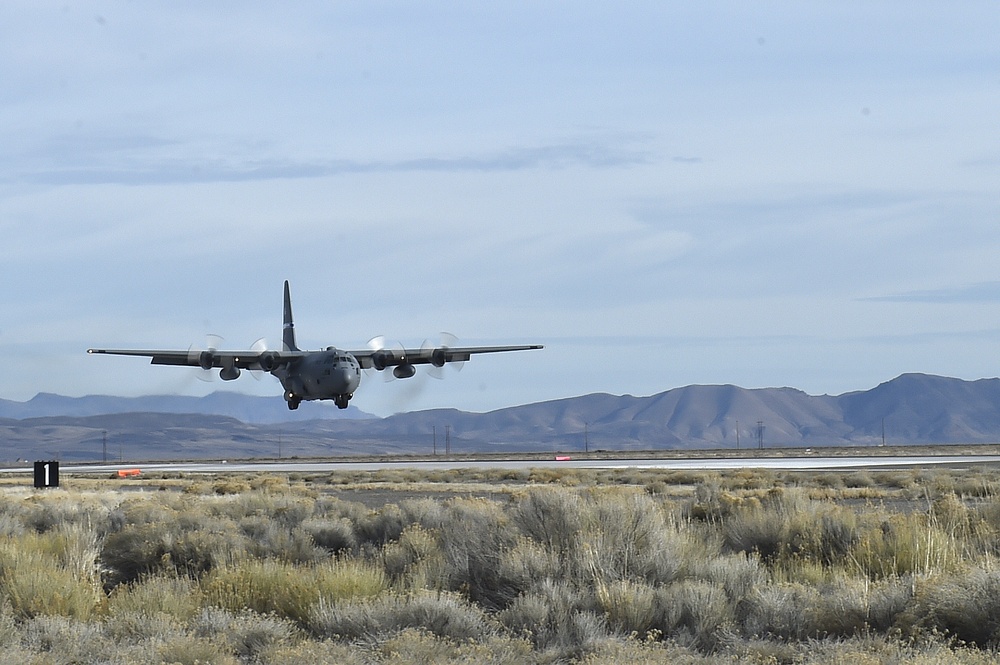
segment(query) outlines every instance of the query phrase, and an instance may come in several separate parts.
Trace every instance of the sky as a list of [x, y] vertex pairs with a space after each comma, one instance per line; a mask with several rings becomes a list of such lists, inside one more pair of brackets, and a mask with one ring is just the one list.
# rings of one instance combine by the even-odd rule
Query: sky
[[281, 282], [290, 280], [300, 347], [358, 349], [376, 335], [414, 347], [446, 330], [465, 344], [544, 343], [544, 350], [477, 357], [443, 380], [366, 378], [351, 404], [376, 415], [442, 406], [477, 411], [592, 393], [650, 395], [690, 384], [733, 384], [748, 388], [789, 386], [817, 395], [866, 390], [908, 371], [975, 379], [1000, 375], [1000, 4], [981, 2], [426, 2], [56, 2], [17, 0], [0, 5], [0, 342], [5, 352], [0, 398], [23, 401], [38, 393], [138, 395], [233, 390], [282, 398], [277, 379], [204, 382], [188, 368], [152, 367], [143, 359], [87, 356], [86, 348], [189, 348], [219, 334], [228, 348], [247, 348], [261, 337], [280, 344]]

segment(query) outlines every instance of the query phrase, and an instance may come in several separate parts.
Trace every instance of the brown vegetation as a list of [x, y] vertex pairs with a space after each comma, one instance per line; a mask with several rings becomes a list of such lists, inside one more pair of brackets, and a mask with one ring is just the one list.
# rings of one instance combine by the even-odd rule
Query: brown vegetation
[[65, 662], [150, 663], [582, 662], [795, 663], [845, 662], [994, 663], [1000, 643], [1000, 486], [987, 473], [940, 470], [832, 473], [615, 471], [472, 472], [428, 475], [405, 472], [288, 477], [148, 478], [140, 483], [64, 478], [64, 489], [34, 493], [9, 481], [0, 494], [0, 646], [8, 663]]

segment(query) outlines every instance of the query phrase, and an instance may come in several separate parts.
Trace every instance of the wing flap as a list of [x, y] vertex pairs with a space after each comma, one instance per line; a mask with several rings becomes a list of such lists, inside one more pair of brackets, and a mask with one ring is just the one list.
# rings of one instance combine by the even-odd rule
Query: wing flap
[[[408, 364], [412, 365], [437, 363], [441, 361], [448, 362], [462, 362], [470, 360], [472, 355], [479, 354], [542, 349], [544, 345], [507, 345], [505, 346], [459, 347], [452, 348], [448, 347], [394, 350], [388, 349], [389, 353], [382, 356], [383, 365], [387, 367]], [[373, 358], [384, 351], [367, 349], [347, 352], [356, 358], [363, 369], [368, 369], [375, 366]]]
[[248, 350], [244, 351], [205, 351], [197, 352], [174, 350], [91, 349], [87, 349], [88, 354], [100, 354], [149, 357], [153, 365], [187, 366], [210, 368], [233, 367], [244, 369], [261, 369], [260, 362], [261, 356], [268, 353], [274, 354], [272, 368], [286, 364], [302, 356], [304, 352], [281, 352]]

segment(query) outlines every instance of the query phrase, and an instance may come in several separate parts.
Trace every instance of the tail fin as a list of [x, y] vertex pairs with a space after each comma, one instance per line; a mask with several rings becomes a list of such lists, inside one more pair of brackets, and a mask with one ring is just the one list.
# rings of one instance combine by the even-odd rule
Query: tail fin
[[289, 282], [285, 279], [284, 286], [283, 328], [282, 333], [282, 349], [285, 351], [298, 351], [295, 340], [294, 326], [290, 299]]

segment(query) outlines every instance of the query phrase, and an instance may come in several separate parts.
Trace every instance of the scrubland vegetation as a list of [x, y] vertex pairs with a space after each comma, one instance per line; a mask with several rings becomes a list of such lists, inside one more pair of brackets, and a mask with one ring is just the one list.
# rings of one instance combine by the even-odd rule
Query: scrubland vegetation
[[35, 492], [8, 481], [0, 490], [0, 645], [4, 663], [455, 663], [923, 663], [996, 663], [1000, 641], [1000, 485], [989, 472], [863, 471], [848, 473], [692, 472], [616, 471], [556, 471], [345, 474], [305, 477], [148, 478], [138, 482], [63, 478], [64, 489]]

